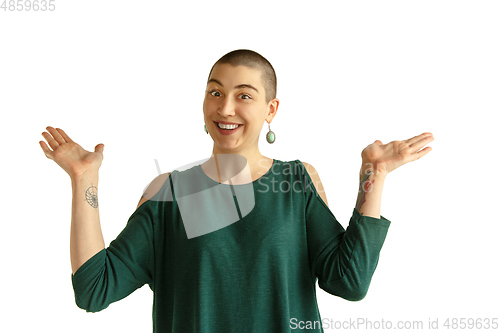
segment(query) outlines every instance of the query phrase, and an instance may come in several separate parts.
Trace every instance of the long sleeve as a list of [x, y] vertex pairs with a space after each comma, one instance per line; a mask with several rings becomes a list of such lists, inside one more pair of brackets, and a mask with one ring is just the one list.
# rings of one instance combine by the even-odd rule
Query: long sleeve
[[361, 215], [355, 208], [346, 231], [341, 225], [319, 195], [314, 186], [309, 175], [305, 172], [306, 189], [305, 193], [306, 201], [306, 223], [309, 258], [312, 271], [317, 278], [319, 287], [329, 293], [351, 301], [357, 301], [363, 299], [366, 295], [373, 275], [379, 260], [379, 255], [391, 222], [383, 216], [379, 219]]
[[158, 202], [152, 201], [145, 201], [130, 217], [126, 226], [118, 236], [110, 243], [109, 247], [102, 250], [84, 263], [72, 276], [72, 282], [77, 306], [89, 312], [98, 312], [108, 307], [112, 303], [124, 298], [145, 284], [149, 284], [152, 289], [154, 269], [154, 246], [153, 242], [154, 228], [154, 212]]

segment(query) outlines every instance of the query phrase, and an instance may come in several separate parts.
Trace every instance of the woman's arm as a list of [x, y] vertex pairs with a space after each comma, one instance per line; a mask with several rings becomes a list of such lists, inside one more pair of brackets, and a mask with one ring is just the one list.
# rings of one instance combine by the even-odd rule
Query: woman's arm
[[70, 176], [72, 187], [72, 206], [70, 240], [70, 253], [72, 270], [73, 274], [89, 259], [102, 250], [105, 246], [101, 230], [99, 215], [98, 194], [98, 171], [102, 163], [104, 144], [99, 144], [95, 147], [94, 152], [87, 151], [74, 141], [61, 129], [48, 126], [47, 131], [42, 133], [47, 142], [39, 141], [40, 145], [46, 157], [53, 160]]
[[386, 175], [379, 172], [374, 172], [369, 169], [369, 163], [366, 163], [367, 165], [362, 166], [360, 172], [360, 182], [357, 200], [355, 208], [362, 215], [376, 218], [380, 218], [382, 192]]
[[385, 179], [388, 173], [409, 162], [417, 160], [432, 150], [431, 146], [420, 150], [426, 144], [434, 140], [432, 133], [426, 132], [407, 140], [399, 141], [393, 141], [385, 145], [379, 140], [367, 146], [361, 153], [363, 163], [360, 172], [360, 183], [356, 205], [356, 208], [360, 214], [376, 218], [380, 218], [380, 212], [382, 192]]
[[98, 171], [90, 171], [79, 176], [71, 177], [73, 199], [72, 200], [71, 226], [70, 237], [70, 252], [72, 271], [73, 275], [86, 261], [105, 248], [105, 245], [100, 224], [99, 209], [97, 192], [98, 188]]

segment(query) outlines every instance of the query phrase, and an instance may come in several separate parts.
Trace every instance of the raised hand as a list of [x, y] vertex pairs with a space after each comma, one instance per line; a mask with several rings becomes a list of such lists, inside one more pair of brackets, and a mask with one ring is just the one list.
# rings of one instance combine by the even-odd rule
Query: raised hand
[[369, 145], [363, 150], [361, 154], [363, 162], [363, 168], [371, 167], [373, 172], [385, 175], [399, 167], [409, 162], [417, 160], [432, 150], [432, 147], [425, 147], [424, 149], [420, 150], [425, 145], [434, 140], [432, 133], [426, 132], [407, 140], [399, 141], [393, 141], [385, 145], [379, 140]]
[[42, 135], [45, 139], [50, 147], [50, 149], [44, 141], [40, 141], [39, 143], [46, 157], [55, 161], [62, 169], [66, 171], [71, 178], [77, 177], [89, 171], [97, 171], [101, 165], [103, 158], [103, 153], [104, 145], [100, 144], [96, 145], [94, 152], [90, 152], [83, 149], [80, 145], [75, 142], [61, 129], [48, 126], [46, 129], [49, 133], [43, 131]]

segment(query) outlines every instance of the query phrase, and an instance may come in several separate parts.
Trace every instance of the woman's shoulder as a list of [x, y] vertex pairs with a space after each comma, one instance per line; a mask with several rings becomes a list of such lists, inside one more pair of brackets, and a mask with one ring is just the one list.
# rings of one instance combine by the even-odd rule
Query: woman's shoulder
[[167, 172], [157, 176], [157, 177], [153, 179], [144, 191], [143, 195], [142, 195], [137, 207], [138, 209], [145, 201], [150, 200], [153, 196], [157, 195], [164, 185], [168, 178], [171, 173], [172, 172]]
[[314, 187], [325, 203], [328, 207], [328, 204], [325, 191], [318, 172], [314, 166], [311, 164], [298, 159], [289, 162], [293, 162], [300, 166], [302, 164], [303, 168], [308, 175], [311, 180], [311, 182]]

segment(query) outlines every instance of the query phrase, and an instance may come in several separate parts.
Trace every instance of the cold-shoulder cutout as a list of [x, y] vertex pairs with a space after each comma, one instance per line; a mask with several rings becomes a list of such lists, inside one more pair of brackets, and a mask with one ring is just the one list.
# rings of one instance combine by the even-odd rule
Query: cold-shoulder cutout
[[159, 191], [167, 180], [170, 174], [170, 172], [169, 172], [158, 175], [149, 185], [142, 195], [137, 207], [138, 208], [145, 202], [150, 199], [159, 192]]
[[305, 167], [311, 179], [316, 190], [323, 200], [326, 205], [328, 206], [327, 198], [326, 197], [326, 193], [324, 189], [318, 173], [315, 168], [311, 165], [305, 162], [301, 161], [301, 162]]

